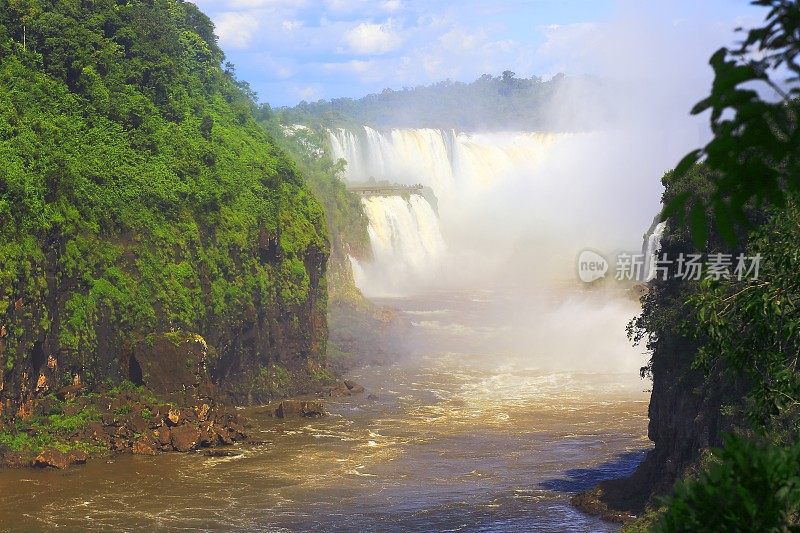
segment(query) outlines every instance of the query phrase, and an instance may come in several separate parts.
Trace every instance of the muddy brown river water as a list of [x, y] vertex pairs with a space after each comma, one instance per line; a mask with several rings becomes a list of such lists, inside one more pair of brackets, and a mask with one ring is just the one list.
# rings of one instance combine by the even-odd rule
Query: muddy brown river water
[[[635, 314], [635, 306], [624, 303], [610, 305], [601, 299], [588, 302], [586, 327], [576, 326], [566, 344], [547, 341], [546, 336], [570, 336], [559, 321], [542, 323], [536, 313], [549, 308], [548, 316], [563, 312], [563, 297], [541, 300], [509, 320], [503, 311], [515, 295], [472, 293], [439, 294], [386, 301], [401, 309], [413, 323], [414, 348], [397, 363], [360, 368], [351, 375], [378, 399], [361, 396], [328, 401], [329, 417], [309, 421], [274, 421], [255, 408], [246, 410], [253, 423], [252, 436], [264, 444], [235, 446], [239, 457], [210, 458], [199, 454], [166, 454], [153, 458], [123, 456], [64, 471], [0, 471], [0, 530], [123, 531], [207, 531], [617, 531], [619, 527], [582, 514], [569, 505], [569, 496], [604, 479], [629, 474], [650, 446], [646, 436], [647, 386], [632, 370], [636, 361], [619, 365], [617, 340], [601, 342], [591, 336], [620, 327], [620, 312]], [[590, 364], [573, 364], [581, 359], [569, 350], [582, 350]]]

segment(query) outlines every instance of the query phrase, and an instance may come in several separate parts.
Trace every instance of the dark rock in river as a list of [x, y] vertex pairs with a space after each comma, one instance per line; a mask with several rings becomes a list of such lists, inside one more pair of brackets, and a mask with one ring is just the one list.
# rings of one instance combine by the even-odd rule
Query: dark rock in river
[[364, 387], [352, 381], [348, 380], [344, 380], [344, 382], [345, 386], [349, 389], [352, 394], [357, 394], [362, 393], [365, 391]]
[[282, 400], [274, 412], [276, 417], [280, 418], [301, 417], [320, 417], [326, 414], [323, 403], [319, 401], [289, 400]]
[[204, 453], [205, 456], [212, 457], [238, 457], [242, 455], [242, 453], [237, 451], [232, 450], [216, 449], [206, 450]]
[[327, 387], [323, 389], [324, 394], [331, 397], [346, 397], [355, 394], [360, 394], [365, 392], [364, 387], [350, 380], [345, 380], [331, 387]]

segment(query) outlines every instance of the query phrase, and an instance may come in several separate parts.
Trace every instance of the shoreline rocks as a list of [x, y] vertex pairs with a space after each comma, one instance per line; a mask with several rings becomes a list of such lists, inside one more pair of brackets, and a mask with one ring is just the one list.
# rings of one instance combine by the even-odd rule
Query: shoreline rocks
[[48, 468], [65, 469], [74, 464], [85, 464], [88, 458], [88, 454], [80, 450], [73, 450], [66, 453], [52, 447], [42, 450], [32, 461], [30, 466], [41, 468]]

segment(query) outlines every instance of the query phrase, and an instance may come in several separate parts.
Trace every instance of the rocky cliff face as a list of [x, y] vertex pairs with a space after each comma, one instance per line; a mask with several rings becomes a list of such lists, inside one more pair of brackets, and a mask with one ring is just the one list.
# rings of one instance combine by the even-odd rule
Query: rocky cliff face
[[[695, 363], [703, 339], [692, 334], [692, 326], [696, 321], [697, 310], [686, 301], [697, 290], [699, 281], [684, 281], [678, 276], [676, 258], [696, 252], [687, 229], [669, 221], [661, 239], [661, 254], [673, 261], [666, 280], [657, 278], [648, 282], [648, 292], [642, 297], [643, 311], [632, 325], [631, 333], [651, 351], [651, 360], [641, 373], [652, 377], [652, 390], [650, 398], [648, 436], [655, 446], [630, 478], [605, 482], [587, 495], [580, 496], [576, 502], [579, 506], [629, 512], [639, 514], [653, 498], [668, 493], [676, 481], [698, 466], [708, 448], [722, 446], [723, 435], [740, 426], [743, 420], [742, 407], [748, 386], [742, 378], [722, 367], [702, 368]], [[743, 250], [728, 250], [719, 235], [712, 234], [703, 253], [724, 252], [735, 256]], [[696, 183], [672, 183], [666, 178], [665, 203], [684, 186], [699, 187]], [[695, 176], [695, 180], [702, 183], [702, 176]]]
[[[109, 312], [98, 317], [95, 330], [96, 344], [93, 350], [73, 350], [63, 346], [57, 333], [79, 282], [56, 274], [57, 254], [53, 253], [53, 264], [45, 266], [47, 285], [38, 293], [20, 293], [3, 318], [0, 340], [0, 362], [6, 363], [0, 369], [0, 415], [7, 419], [31, 413], [34, 400], [72, 384], [90, 389], [98, 384], [126, 380], [143, 385], [148, 361], [162, 359], [158, 366], [162, 372], [172, 364], [176, 380], [186, 361], [169, 359], [175, 355], [160, 344], [150, 348], [144, 360], [141, 346], [151, 334], [169, 331], [165, 320], [152, 329], [134, 329]], [[264, 368], [278, 367], [296, 375], [308, 374], [310, 365], [323, 365], [327, 338], [325, 269], [327, 258], [327, 250], [311, 247], [303, 263], [309, 282], [304, 299], [292, 302], [283, 301], [279, 293], [280, 285], [270, 292], [253, 291], [253, 305], [245, 307], [235, 316], [209, 314], [197, 330], [190, 332], [177, 331], [174, 335], [197, 334], [207, 342], [212, 355], [207, 363], [210, 374], [223, 392], [234, 396], [235, 401], [244, 402], [270, 398], [274, 391], [258, 382]], [[263, 266], [269, 271], [281, 263], [277, 258], [271, 266], [269, 258]], [[210, 286], [214, 278], [203, 281]]]

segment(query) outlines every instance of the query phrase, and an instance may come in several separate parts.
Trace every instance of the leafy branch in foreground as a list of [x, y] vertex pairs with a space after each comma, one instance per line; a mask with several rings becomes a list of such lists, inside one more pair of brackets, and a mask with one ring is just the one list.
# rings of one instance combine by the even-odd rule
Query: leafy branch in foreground
[[[710, 95], [694, 106], [692, 114], [697, 115], [709, 110], [713, 138], [705, 147], [693, 151], [684, 157], [674, 170], [676, 174], [684, 174], [701, 159], [710, 169], [718, 171], [712, 196], [706, 199], [688, 192], [674, 199], [664, 207], [661, 216], [663, 220], [672, 217], [688, 222], [696, 246], [701, 249], [708, 234], [708, 211], [714, 209], [713, 222], [722, 237], [731, 244], [736, 241], [735, 227], [750, 227], [745, 207], [751, 201], [758, 207], [769, 205], [784, 207], [789, 198], [797, 197], [800, 190], [800, 152], [796, 149], [800, 142], [800, 66], [796, 60], [800, 49], [800, 6], [796, 0], [755, 0], [751, 4], [770, 8], [764, 26], [749, 30], [745, 39], [737, 49], [720, 48], [709, 60], [715, 75]], [[775, 96], [771, 99], [762, 98], [766, 92]]]
[[799, 531], [798, 516], [800, 512], [800, 444], [787, 448], [758, 443], [735, 437], [728, 437], [723, 449], [714, 451], [711, 466], [696, 479], [684, 481], [678, 485], [668, 503], [667, 511], [654, 529], [662, 532], [763, 531]]

